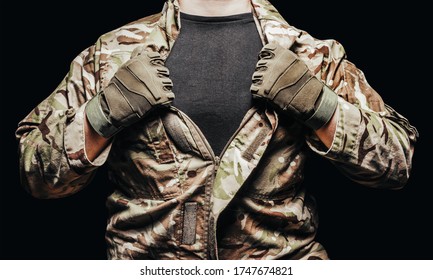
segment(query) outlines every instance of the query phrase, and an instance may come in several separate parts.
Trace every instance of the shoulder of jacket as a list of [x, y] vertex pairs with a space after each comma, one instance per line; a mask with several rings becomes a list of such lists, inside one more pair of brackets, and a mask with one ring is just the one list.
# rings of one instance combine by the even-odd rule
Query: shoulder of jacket
[[150, 15], [137, 20], [133, 21], [113, 30], [106, 33], [99, 37], [97, 43], [96, 42], [97, 49], [101, 49], [117, 51], [123, 51], [130, 52], [137, 46], [143, 43], [148, 35], [153, 29], [158, 22], [161, 16], [161, 12], [156, 14]]
[[314, 58], [315, 56], [319, 56], [325, 60], [333, 60], [338, 61], [345, 57], [346, 55], [344, 48], [336, 39], [319, 39], [314, 37], [309, 33], [290, 24], [277, 12], [273, 10], [262, 11], [258, 18], [261, 22], [267, 36], [281, 44], [282, 46], [290, 48], [294, 52], [302, 58], [306, 60]]
[[307, 32], [302, 30], [296, 29], [300, 32], [293, 45], [293, 51], [306, 60], [312, 60], [319, 58], [325, 61], [339, 61], [347, 56], [344, 48], [341, 43], [334, 39], [319, 39], [314, 37]]

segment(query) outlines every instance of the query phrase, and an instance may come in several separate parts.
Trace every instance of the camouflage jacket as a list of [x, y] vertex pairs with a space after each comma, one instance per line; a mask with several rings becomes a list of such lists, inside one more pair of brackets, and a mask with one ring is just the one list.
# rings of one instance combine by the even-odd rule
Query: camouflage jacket
[[93, 162], [87, 158], [84, 147], [83, 110], [87, 101], [105, 87], [121, 64], [127, 61], [137, 46], [146, 46], [167, 57], [180, 31], [178, 0], [168, 0], [161, 13], [143, 18], [101, 36], [95, 44], [82, 52], [71, 63], [69, 72], [59, 86], [26, 117], [20, 122], [16, 134], [19, 141], [21, 182], [33, 196], [41, 198], [58, 198], [74, 194], [89, 183], [96, 169], [103, 164], [108, 165], [110, 179], [116, 186], [113, 194], [108, 197], [109, 218], [106, 233], [109, 259], [276, 259], [280, 258], [303, 259], [327, 259], [326, 251], [315, 239], [317, 228], [317, 213], [315, 204], [303, 185], [303, 168], [308, 150], [312, 151], [332, 161], [341, 172], [363, 185], [380, 188], [401, 188], [408, 180], [417, 132], [406, 119], [384, 103], [381, 98], [367, 82], [363, 73], [347, 60], [342, 46], [334, 40], [317, 40], [304, 31], [291, 27], [267, 0], [251, 0], [258, 30], [264, 43], [274, 41], [295, 52], [321, 80], [339, 95], [339, 115], [335, 136], [331, 147], [327, 150], [314, 135], [298, 123], [262, 105], [254, 106], [245, 116], [239, 128], [228, 143], [222, 156], [216, 156], [198, 128], [184, 113], [173, 107], [150, 116], [117, 134], [109, 146]]

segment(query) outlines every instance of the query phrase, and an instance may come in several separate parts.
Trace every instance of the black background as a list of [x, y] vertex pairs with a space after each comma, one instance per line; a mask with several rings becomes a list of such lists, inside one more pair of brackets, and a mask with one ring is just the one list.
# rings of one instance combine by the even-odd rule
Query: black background
[[[420, 139], [416, 146], [412, 176], [404, 190], [392, 191], [369, 189], [353, 183], [344, 177], [326, 160], [316, 157], [307, 165], [306, 182], [318, 201], [320, 217], [318, 240], [323, 243], [332, 259], [433, 259], [433, 240], [432, 143], [432, 50], [432, 4], [427, 1], [395, 2], [389, 6], [377, 1], [276, 1], [272, 2], [289, 23], [321, 39], [335, 39], [343, 44], [351, 61], [364, 71], [369, 82], [381, 95], [387, 103], [409, 119], [420, 131]], [[104, 235], [106, 219], [105, 198], [111, 191], [102, 168], [90, 186], [72, 197], [56, 200], [40, 200], [30, 197], [19, 184], [17, 143], [13, 135], [18, 122], [40, 102], [52, 92], [68, 71], [69, 63], [83, 50], [94, 43], [99, 36], [131, 21], [161, 11], [163, 1], [142, 1], [138, 4], [127, 1], [111, 5], [96, 2], [79, 1], [51, 5], [36, 1], [24, 4], [17, 1], [1, 8], [1, 64], [2, 120], [0, 204], [0, 259], [106, 259]], [[5, 19], [7, 13], [13, 20]]]

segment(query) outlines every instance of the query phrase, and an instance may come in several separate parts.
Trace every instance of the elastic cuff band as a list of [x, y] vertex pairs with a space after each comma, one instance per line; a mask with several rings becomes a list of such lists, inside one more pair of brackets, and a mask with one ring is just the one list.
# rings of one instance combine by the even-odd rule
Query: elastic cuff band
[[329, 122], [333, 115], [337, 107], [338, 103], [338, 98], [337, 94], [326, 86], [324, 86], [320, 99], [319, 104], [313, 115], [309, 119], [305, 121], [305, 124], [314, 130], [317, 130]]
[[85, 110], [87, 119], [95, 131], [100, 135], [106, 138], [109, 138], [119, 131], [121, 129], [114, 127], [103, 112], [102, 107], [101, 109], [99, 98], [101, 98], [100, 93], [98, 95], [91, 99], [87, 104]]

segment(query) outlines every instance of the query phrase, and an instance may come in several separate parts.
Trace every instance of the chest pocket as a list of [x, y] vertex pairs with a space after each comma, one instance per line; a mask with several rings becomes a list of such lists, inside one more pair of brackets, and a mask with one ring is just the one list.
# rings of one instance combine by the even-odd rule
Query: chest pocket
[[175, 162], [175, 157], [172, 146], [165, 131], [163, 124], [160, 118], [157, 118], [147, 124], [146, 130], [148, 141], [148, 146], [150, 151], [153, 155], [156, 161], [160, 164], [167, 164]]
[[175, 148], [168, 136], [160, 117], [156, 115], [150, 116], [135, 124], [125, 129], [115, 137], [110, 155], [109, 163], [110, 167], [110, 178], [127, 196], [135, 198], [137, 197], [150, 199], [167, 200], [178, 196], [181, 192], [179, 186], [178, 170], [179, 166], [176, 159]]
[[270, 199], [275, 200], [284, 199], [295, 194], [297, 190], [297, 186], [303, 181], [303, 168], [306, 155], [305, 150], [305, 143], [303, 139], [303, 128], [296, 122], [284, 118], [280, 118], [278, 127], [275, 131], [267, 150], [256, 168], [257, 172], [253, 173], [248, 181], [248, 185], [244, 190], [244, 195], [251, 198], [268, 200]]

